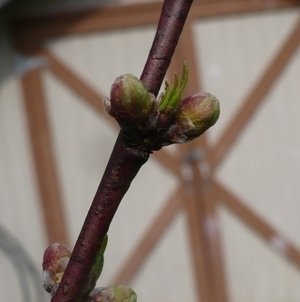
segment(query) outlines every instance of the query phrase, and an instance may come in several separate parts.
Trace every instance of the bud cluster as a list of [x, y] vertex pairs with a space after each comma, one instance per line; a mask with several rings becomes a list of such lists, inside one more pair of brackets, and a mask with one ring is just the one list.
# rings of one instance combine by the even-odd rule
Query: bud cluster
[[127, 143], [132, 146], [150, 151], [159, 149], [163, 146], [175, 143], [183, 143], [198, 137], [216, 122], [220, 114], [219, 103], [216, 97], [208, 93], [198, 93], [182, 99], [182, 93], [186, 85], [188, 78], [188, 69], [184, 63], [183, 71], [181, 79], [175, 76], [173, 88], [166, 81], [165, 86], [165, 90], [158, 99], [147, 89], [139, 79], [130, 74], [121, 75], [116, 79], [111, 88], [110, 99], [106, 99], [105, 105], [107, 112], [115, 118], [124, 132]]
[[[65, 270], [71, 256], [71, 253], [65, 246], [58, 243], [54, 243], [45, 250], [43, 260], [43, 283], [45, 290], [53, 296], [56, 292], [60, 283]], [[103, 263], [96, 263], [97, 268], [96, 268], [92, 269], [90, 278], [92, 282], [92, 287], [89, 286], [91, 282], [87, 282], [87, 298], [77, 300], [88, 302], [136, 302], [137, 300], [135, 292], [130, 288], [123, 285], [94, 288], [96, 282], [101, 272]], [[99, 254], [100, 258], [95, 262], [103, 261], [103, 255], [107, 242], [107, 235], [103, 242]], [[97, 272], [95, 277], [95, 269]]]

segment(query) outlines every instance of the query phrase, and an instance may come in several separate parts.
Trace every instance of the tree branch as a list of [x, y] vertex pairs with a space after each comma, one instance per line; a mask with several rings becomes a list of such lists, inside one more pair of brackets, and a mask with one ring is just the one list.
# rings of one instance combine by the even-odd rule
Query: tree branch
[[[110, 224], [118, 207], [120, 202], [140, 168], [147, 160], [151, 151], [147, 152], [127, 147], [124, 141], [123, 132], [120, 132], [105, 171], [75, 246], [60, 285], [51, 302], [75, 302], [81, 295], [84, 289], [86, 281], [90, 272], [103, 239], [107, 232]], [[154, 41], [142, 74], [141, 79], [145, 86], [155, 95], [157, 95], [169, 65], [183, 27], [191, 5], [193, 0], [165, 0], [163, 7]]]
[[156, 34], [143, 71], [140, 78], [146, 87], [155, 95], [157, 95], [170, 63], [189, 11], [193, 0], [165, 0], [163, 6], [157, 29]]

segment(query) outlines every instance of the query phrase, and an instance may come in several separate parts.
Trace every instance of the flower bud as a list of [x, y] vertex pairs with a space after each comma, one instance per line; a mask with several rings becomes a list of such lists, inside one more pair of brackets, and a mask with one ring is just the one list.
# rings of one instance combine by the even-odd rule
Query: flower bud
[[120, 126], [141, 128], [146, 120], [155, 103], [155, 99], [154, 95], [150, 93], [140, 80], [134, 76], [130, 74], [125, 74], [118, 77], [113, 84], [111, 88], [110, 100], [106, 100], [106, 109], [110, 115], [112, 115], [118, 122]]
[[65, 246], [58, 243], [54, 243], [47, 248], [44, 253], [43, 260], [43, 283], [45, 290], [51, 294], [54, 295], [61, 281], [62, 277], [71, 255], [71, 253]]
[[118, 285], [120, 286], [105, 287], [101, 288], [97, 288], [93, 290], [88, 299], [88, 302], [136, 302], [137, 300], [135, 292], [130, 288], [123, 285]]
[[193, 139], [199, 136], [203, 133], [209, 128], [217, 122], [220, 113], [219, 102], [216, 97], [208, 93], [199, 93], [188, 97], [183, 100], [177, 113], [175, 122], [166, 133], [165, 136], [167, 143], [182, 143]]

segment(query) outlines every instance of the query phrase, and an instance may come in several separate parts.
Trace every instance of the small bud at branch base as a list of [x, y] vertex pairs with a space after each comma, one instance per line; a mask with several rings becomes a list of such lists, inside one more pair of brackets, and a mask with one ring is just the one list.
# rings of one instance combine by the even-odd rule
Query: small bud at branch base
[[58, 243], [54, 243], [47, 248], [44, 253], [43, 260], [43, 285], [46, 291], [53, 295], [54, 295], [61, 281], [63, 274], [68, 263], [71, 255], [71, 253], [65, 246]]

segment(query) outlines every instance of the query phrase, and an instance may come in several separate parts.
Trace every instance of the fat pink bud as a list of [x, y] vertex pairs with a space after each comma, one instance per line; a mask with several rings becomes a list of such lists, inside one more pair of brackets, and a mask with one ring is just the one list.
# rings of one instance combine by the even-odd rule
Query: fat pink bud
[[54, 295], [61, 281], [62, 277], [71, 255], [71, 253], [65, 246], [58, 243], [54, 243], [47, 248], [44, 253], [43, 260], [43, 283], [45, 290], [51, 294]]
[[182, 143], [193, 139], [199, 136], [203, 133], [209, 128], [216, 123], [219, 117], [220, 112], [219, 103], [218, 99], [212, 95], [208, 93], [197, 93], [197, 94], [190, 96], [186, 98], [182, 101], [177, 114], [175, 122], [170, 128], [165, 135], [166, 141], [169, 143]]
[[155, 102], [155, 98], [153, 94], [151, 94], [140, 80], [134, 76], [130, 74], [125, 74], [118, 77], [113, 84], [111, 88], [110, 100], [106, 100], [105, 106], [107, 111], [111, 115], [117, 120], [121, 127], [131, 127], [142, 128], [147, 119], [149, 114], [153, 107]]

